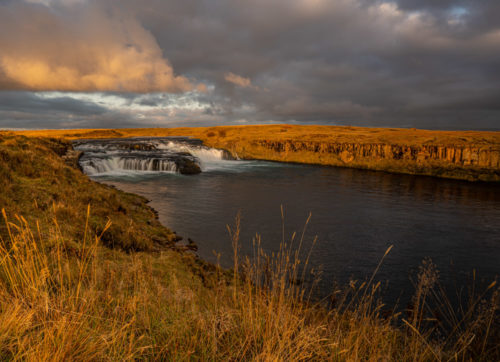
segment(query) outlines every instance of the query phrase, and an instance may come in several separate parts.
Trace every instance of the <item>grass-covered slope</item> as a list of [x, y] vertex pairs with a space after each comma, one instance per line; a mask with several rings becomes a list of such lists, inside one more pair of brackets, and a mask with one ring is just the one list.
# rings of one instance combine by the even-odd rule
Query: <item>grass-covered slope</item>
[[[175, 236], [158, 223], [144, 199], [88, 180], [78, 169], [67, 165], [60, 156], [67, 153], [69, 145], [63, 141], [0, 135], [0, 207], [4, 209], [0, 232], [0, 360], [58, 361], [63, 360], [99, 361], [146, 360], [263, 360], [281, 361], [310, 360], [388, 360], [411, 361], [450, 360], [496, 360], [500, 359], [498, 310], [499, 294], [494, 283], [479, 298], [474, 291], [469, 305], [461, 310], [452, 310], [443, 298], [434, 310], [428, 299], [440, 293], [435, 269], [428, 263], [418, 277], [413, 309], [400, 316], [376, 301], [380, 285], [372, 278], [366, 282], [352, 282], [348, 287], [333, 291], [329, 305], [312, 303], [306, 288], [294, 282], [303, 278], [301, 265], [294, 256], [300, 254], [285, 247], [271, 258], [258, 249], [255, 259], [235, 260], [234, 274], [205, 264], [192, 255], [174, 250], [170, 247]], [[232, 228], [232, 241], [237, 251], [238, 224]]]
[[[90, 204], [91, 214], [89, 221], [89, 229], [100, 234], [109, 219], [112, 225], [102, 234], [101, 241], [107, 245], [119, 247], [126, 251], [137, 250], [152, 250], [159, 247], [173, 244], [176, 235], [161, 225], [156, 219], [154, 211], [146, 205], [147, 200], [141, 197], [123, 192], [92, 181], [73, 165], [66, 164], [61, 157], [72, 147], [68, 142], [54, 139], [40, 139], [0, 135], [0, 207], [6, 210], [9, 218], [13, 219], [15, 214], [22, 215], [31, 223], [37, 220], [43, 220], [42, 225], [46, 225], [47, 215], [56, 216], [63, 236], [77, 240], [83, 236], [82, 224], [85, 220], [87, 208]], [[3, 224], [0, 228], [0, 235], [6, 236]]]

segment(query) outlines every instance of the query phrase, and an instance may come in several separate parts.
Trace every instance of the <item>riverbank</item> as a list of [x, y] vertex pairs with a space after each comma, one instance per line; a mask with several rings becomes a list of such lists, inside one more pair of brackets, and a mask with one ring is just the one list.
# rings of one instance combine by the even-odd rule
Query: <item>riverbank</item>
[[[5, 219], [0, 229], [0, 359], [63, 360], [199, 359], [204, 360], [399, 360], [498, 359], [498, 291], [493, 283], [485, 294], [472, 296], [470, 305], [460, 312], [448, 310], [443, 299], [438, 317], [428, 304], [434, 292], [439, 292], [436, 272], [432, 265], [425, 265], [419, 277], [413, 306], [404, 317], [377, 302], [378, 285], [371, 279], [334, 290], [328, 303], [310, 304], [308, 291], [300, 285], [294, 251], [285, 249], [273, 258], [257, 252], [257, 259], [242, 263], [237, 257], [232, 273], [207, 264], [176, 246], [176, 235], [157, 221], [155, 214], [145, 199], [92, 181], [82, 174], [71, 159], [63, 160], [72, 146], [63, 140], [0, 135], [0, 203]], [[231, 228], [235, 248], [238, 243], [238, 223]]]
[[158, 128], [136, 129], [94, 130], [57, 130], [16, 132], [23, 135], [60, 137], [68, 139], [85, 138], [102, 138], [152, 136], [190, 136], [200, 139], [209, 147], [225, 149], [240, 158], [302, 163], [365, 169], [389, 172], [431, 176], [474, 181], [500, 181], [500, 132], [464, 131], [432, 131], [426, 130], [322, 126], [267, 125], [263, 126], [231, 126], [188, 128]]

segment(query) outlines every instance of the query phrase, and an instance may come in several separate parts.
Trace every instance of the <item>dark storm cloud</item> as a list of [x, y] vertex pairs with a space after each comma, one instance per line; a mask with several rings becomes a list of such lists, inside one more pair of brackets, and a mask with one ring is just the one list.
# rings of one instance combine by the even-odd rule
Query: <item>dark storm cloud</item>
[[[81, 119], [105, 119], [108, 123], [112, 117], [123, 117], [127, 122], [148, 125], [216, 124], [242, 122], [308, 122], [319, 123], [461, 129], [500, 129], [500, 2], [493, 0], [400, 0], [393, 2], [361, 0], [168, 0], [122, 0], [119, 12], [133, 15], [132, 22], [152, 36], [176, 73], [207, 85], [207, 93], [193, 92], [185, 97], [165, 94], [118, 94], [131, 109], [122, 112], [112, 109], [102, 112], [88, 103], [79, 105], [89, 112]], [[117, 7], [116, 2], [106, 0], [99, 2], [106, 8]], [[86, 4], [85, 0], [73, 0], [66, 3]], [[142, 112], [140, 118], [134, 116], [133, 111]]]
[[[440, 128], [500, 128], [497, 96], [500, 92], [500, 4], [495, 1], [401, 1], [397, 3], [347, 0], [329, 1], [217, 1], [213, 2], [183, 1], [164, 2], [151, 0], [149, 6], [139, 11], [139, 16], [155, 36], [178, 72], [216, 84], [216, 93], [211, 95], [214, 102], [225, 108], [229, 119], [244, 118], [254, 121], [275, 120], [280, 121], [295, 120], [316, 122], [320, 121], [366, 125], [417, 126], [433, 127], [438, 119]], [[225, 81], [223, 75], [228, 72], [249, 78], [257, 88], [243, 89]], [[249, 115], [240, 112], [245, 107], [253, 110]], [[464, 110], [471, 118], [464, 117]]]
[[111, 125], [119, 127], [123, 124], [127, 124], [131, 125], [129, 117], [127, 115], [114, 112], [93, 102], [77, 100], [73, 98], [64, 96], [51, 98], [46, 98], [37, 94], [29, 92], [5, 92], [0, 92], [0, 128], [53, 128], [57, 127], [72, 128], [80, 126], [102, 128], [104, 120]]
[[99, 115], [107, 112], [107, 108], [97, 105], [96, 103], [76, 100], [72, 98], [63, 96], [55, 98], [44, 98], [33, 93], [25, 92], [0, 92], [0, 111], [6, 112], [20, 110], [32, 113], [56, 113], [60, 112], [78, 115]]

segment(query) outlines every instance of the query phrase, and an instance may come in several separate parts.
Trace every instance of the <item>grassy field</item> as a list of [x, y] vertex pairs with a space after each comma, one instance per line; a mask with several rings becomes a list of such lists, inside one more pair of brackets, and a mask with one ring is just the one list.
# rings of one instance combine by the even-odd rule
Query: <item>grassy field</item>
[[[439, 286], [437, 270], [430, 262], [424, 263], [417, 278], [413, 307], [404, 314], [393, 313], [391, 307], [380, 304], [377, 297], [380, 287], [374, 275], [334, 290], [330, 300], [316, 303], [310, 300], [309, 289], [293, 281], [304, 279], [306, 261], [297, 260], [298, 251], [283, 244], [279, 254], [266, 256], [259, 247], [259, 238], [255, 240], [255, 256], [249, 259], [238, 255], [239, 221], [230, 222], [230, 238], [235, 250], [234, 268], [230, 272], [208, 264], [175, 246], [176, 234], [159, 224], [145, 199], [91, 181], [71, 163], [61, 159], [70, 146], [62, 139], [33, 138], [0, 134], [0, 206], [4, 218], [0, 230], [0, 360], [274, 360], [385, 360], [418, 361], [441, 360], [500, 360], [499, 291], [495, 283], [479, 293], [471, 286], [469, 304], [454, 310]], [[299, 234], [292, 243], [300, 248]]]
[[319, 139], [329, 142], [336, 142], [345, 143], [352, 142], [369, 143], [384, 142], [412, 146], [433, 143], [445, 145], [467, 145], [471, 144], [500, 145], [500, 132], [472, 131], [444, 131], [390, 128], [375, 128], [336, 126], [300, 126], [283, 124], [285, 125], [228, 126], [207, 127], [150, 128], [96, 129], [50, 130], [19, 131], [14, 133], [30, 136], [46, 136], [71, 139], [82, 138], [136, 137], [141, 136], [192, 136], [206, 141], [223, 138], [229, 141], [250, 139], [265, 138], [271, 140], [280, 140], [284, 138], [295, 140], [312, 141]]
[[19, 133], [30, 136], [44, 136], [59, 137], [68, 139], [149, 136], [189, 136], [201, 139], [208, 146], [229, 150], [233, 155], [243, 158], [315, 164], [355, 168], [460, 179], [472, 181], [500, 181], [500, 132], [460, 131], [432, 131], [426, 130], [323, 126], [264, 125], [260, 126], [231, 126], [188, 128], [158, 128], [136, 129], [23, 131]]

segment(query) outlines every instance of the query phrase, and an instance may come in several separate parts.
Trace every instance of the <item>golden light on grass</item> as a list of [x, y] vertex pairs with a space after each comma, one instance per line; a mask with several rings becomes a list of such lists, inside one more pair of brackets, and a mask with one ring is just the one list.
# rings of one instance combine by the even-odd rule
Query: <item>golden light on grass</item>
[[[430, 297], [437, 281], [431, 264], [424, 266], [420, 272], [412, 318], [402, 320], [406, 328], [395, 326], [400, 314], [393, 312], [387, 315], [377, 297], [378, 284], [372, 285], [373, 278], [357, 287], [355, 283], [341, 292], [335, 306], [331, 309], [310, 300], [311, 283], [300, 285], [292, 281], [307, 268], [296, 257], [299, 253], [283, 244], [274, 256], [265, 254], [260, 247], [260, 238], [256, 236], [254, 257], [236, 258], [235, 266], [240, 272], [231, 275], [218, 267], [201, 279], [192, 274], [182, 254], [174, 252], [128, 254], [103, 248], [95, 234], [87, 230], [76, 253], [69, 248], [59, 231], [57, 220], [53, 219], [51, 233], [44, 237], [33, 231], [21, 216], [15, 222], [5, 221], [9, 229], [9, 238], [0, 240], [0, 340], [2, 358], [47, 360], [78, 359], [82, 360], [181, 359], [326, 360], [443, 360], [498, 356], [498, 347], [495, 343], [495, 315], [498, 311], [498, 291], [491, 293], [489, 299], [475, 297], [444, 340], [435, 338], [434, 333], [444, 327], [437, 320], [429, 325], [426, 299]], [[235, 230], [232, 235], [235, 248], [239, 241]], [[478, 308], [479, 301], [487, 302], [484, 307]], [[80, 222], [85, 229], [89, 221]]]

